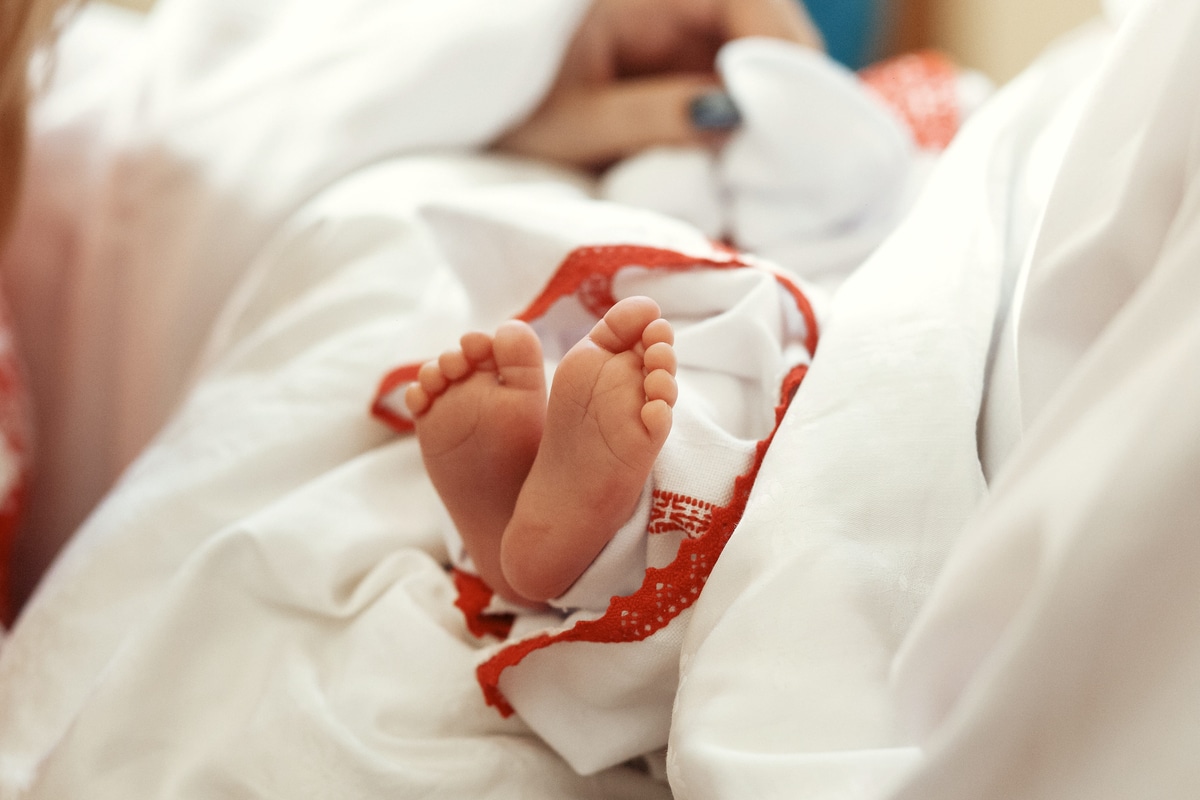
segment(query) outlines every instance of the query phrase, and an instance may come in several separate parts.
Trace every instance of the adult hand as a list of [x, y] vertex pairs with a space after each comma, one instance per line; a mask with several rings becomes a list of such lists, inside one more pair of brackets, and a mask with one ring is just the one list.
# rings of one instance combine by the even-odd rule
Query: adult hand
[[723, 136], [696, 127], [688, 110], [695, 99], [719, 89], [715, 68], [716, 51], [729, 40], [747, 36], [769, 36], [820, 49], [820, 36], [797, 0], [596, 0], [567, 50], [555, 83], [540, 107], [527, 119], [495, 144], [498, 150], [588, 168], [600, 167], [654, 145], [712, 144]]

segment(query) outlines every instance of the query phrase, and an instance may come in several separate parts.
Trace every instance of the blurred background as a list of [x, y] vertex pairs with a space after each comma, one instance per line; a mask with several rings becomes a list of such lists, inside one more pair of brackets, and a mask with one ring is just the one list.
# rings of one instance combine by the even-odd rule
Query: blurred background
[[[854, 68], [891, 53], [929, 47], [940, 49], [962, 65], [982, 71], [996, 81], [1004, 81], [1016, 74], [1052, 39], [1100, 13], [1100, 0], [805, 0], [810, 11], [825, 34], [832, 56]], [[147, 10], [155, 0], [110, 0], [132, 8]]]
[[943, 51], [961, 65], [980, 70], [996, 81], [1006, 81], [1022, 69], [1053, 39], [1101, 13], [1101, 0], [805, 0], [811, 14], [824, 32], [831, 55], [850, 66], [858, 67], [882, 56], [915, 49], [934, 48]]

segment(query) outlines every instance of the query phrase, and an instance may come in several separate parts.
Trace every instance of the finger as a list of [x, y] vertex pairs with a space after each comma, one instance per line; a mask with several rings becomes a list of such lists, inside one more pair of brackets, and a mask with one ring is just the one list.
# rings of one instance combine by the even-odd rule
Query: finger
[[816, 49], [824, 49], [821, 35], [802, 4], [793, 0], [720, 0], [723, 20], [727, 40], [750, 36], [763, 36], [787, 40]]
[[598, 0], [593, 27], [598, 39], [608, 38], [600, 47], [610, 49], [625, 74], [680, 70], [690, 63], [690, 68], [711, 67], [713, 57], [721, 45], [733, 39], [750, 36], [761, 36], [786, 40], [817, 49], [822, 47], [821, 37], [802, 3], [797, 0]]
[[600, 167], [653, 146], [708, 144], [712, 139], [692, 124], [689, 107], [694, 99], [718, 88], [713, 76], [690, 74], [631, 79], [600, 87], [578, 87], [556, 93], [531, 117], [497, 142], [496, 148], [516, 154], [546, 158], [574, 166], [591, 168]]
[[716, 54], [724, 40], [723, 8], [716, 4], [724, 0], [597, 0], [598, 25], [606, 25], [607, 45], [614, 63], [614, 74], [623, 77], [666, 73], [713, 72]]

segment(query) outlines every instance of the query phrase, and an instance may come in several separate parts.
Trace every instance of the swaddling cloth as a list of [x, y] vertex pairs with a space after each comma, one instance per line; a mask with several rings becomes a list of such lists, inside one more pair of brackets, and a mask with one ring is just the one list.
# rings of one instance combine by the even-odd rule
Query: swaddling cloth
[[[557, 613], [522, 612], [499, 604], [462, 558], [456, 563], [459, 603], [474, 634], [503, 640], [482, 652], [477, 675], [487, 701], [505, 715], [516, 712], [580, 772], [589, 773], [665, 746], [678, 671], [679, 646], [690, 608], [736, 524], [778, 419], [805, 374], [818, 338], [815, 315], [807, 295], [792, 279], [696, 238], [686, 252], [656, 247], [625, 245], [584, 246], [570, 253], [535, 298], [517, 316], [536, 328], [551, 366], [620, 298], [643, 294], [656, 300], [675, 329], [680, 392], [672, 430], [647, 483], [639, 509], [570, 590], [554, 602]], [[419, 365], [407, 365], [388, 374], [380, 386], [374, 413], [403, 432], [412, 429], [401, 408], [401, 393]], [[612, 207], [588, 202], [582, 208], [613, 214]], [[457, 536], [449, 532], [451, 552], [462, 551]], [[458, 216], [452, 228], [479, 224]], [[493, 263], [487, 273], [495, 277], [504, 265]], [[468, 238], [459, 228], [455, 240]]]

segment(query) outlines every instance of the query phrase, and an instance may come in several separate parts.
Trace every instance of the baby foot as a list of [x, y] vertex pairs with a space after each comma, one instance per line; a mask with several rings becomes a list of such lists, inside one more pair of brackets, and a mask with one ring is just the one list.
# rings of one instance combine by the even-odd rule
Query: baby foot
[[652, 466], [672, 427], [672, 411], [677, 395], [672, 329], [653, 300], [636, 296], [616, 303], [590, 333], [567, 353], [555, 371], [541, 444], [503, 538], [501, 560], [507, 583], [530, 600], [546, 600], [561, 595], [575, 582], [635, 509]]
[[499, 564], [501, 536], [511, 516], [520, 491], [536, 455], [542, 434], [546, 405], [546, 386], [541, 344], [531, 327], [515, 320], [501, 325], [493, 337], [476, 331], [462, 337], [459, 348], [423, 365], [405, 397], [416, 431], [426, 469], [482, 579], [497, 593], [512, 601], [523, 601], [505, 582]]

